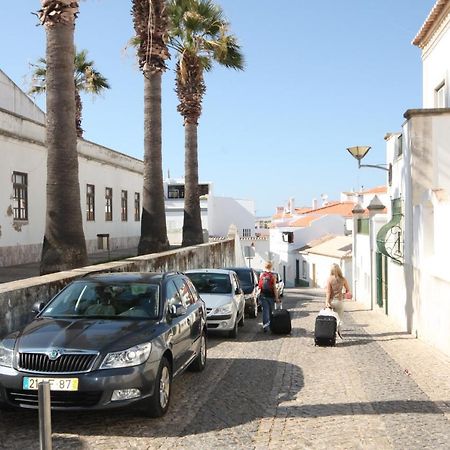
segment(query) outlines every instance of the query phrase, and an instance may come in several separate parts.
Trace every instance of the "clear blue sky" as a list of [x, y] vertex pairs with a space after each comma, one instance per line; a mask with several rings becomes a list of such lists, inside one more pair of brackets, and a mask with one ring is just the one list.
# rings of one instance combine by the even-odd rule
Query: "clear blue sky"
[[[276, 206], [285, 204], [293, 196], [297, 206], [310, 205], [312, 199], [326, 193], [330, 199], [337, 199], [341, 191], [384, 184], [385, 172], [373, 169], [357, 169], [357, 163], [345, 150], [350, 145], [371, 145], [372, 149], [365, 159], [366, 164], [385, 163], [385, 133], [401, 130], [404, 110], [421, 107], [422, 70], [420, 50], [410, 44], [436, 1], [429, 0], [220, 0], [233, 31], [238, 37], [246, 58], [245, 73], [216, 68], [206, 76], [207, 91], [199, 127], [199, 173], [201, 181], [213, 181], [216, 195], [254, 199], [258, 215], [272, 214]], [[124, 50], [133, 32], [130, 0], [86, 0], [80, 2], [80, 14], [76, 24], [75, 40], [78, 49], [87, 49], [98, 69], [109, 79], [112, 89], [93, 101], [88, 96], [84, 100], [84, 138], [141, 159], [143, 155], [143, 82], [132, 50]], [[40, 8], [40, 0], [2, 1], [1, 51], [0, 68], [22, 88], [26, 88], [30, 62], [45, 54], [45, 32], [31, 12]], [[164, 175], [184, 176], [184, 131], [181, 118], [176, 110], [177, 101], [174, 91], [174, 76], [172, 70], [163, 77], [163, 155]], [[44, 98], [37, 101], [43, 108]]]

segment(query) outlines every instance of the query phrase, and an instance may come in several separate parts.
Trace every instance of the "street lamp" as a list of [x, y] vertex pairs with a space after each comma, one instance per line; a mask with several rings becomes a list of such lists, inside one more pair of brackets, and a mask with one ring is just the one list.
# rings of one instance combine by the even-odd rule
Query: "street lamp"
[[361, 161], [365, 156], [371, 148], [370, 146], [355, 146], [347, 148], [347, 149], [352, 156], [358, 160], [358, 168], [365, 167], [374, 168], [384, 170], [388, 172], [388, 176], [389, 184], [391, 183], [392, 173], [392, 164], [387, 165], [383, 165], [361, 164]]

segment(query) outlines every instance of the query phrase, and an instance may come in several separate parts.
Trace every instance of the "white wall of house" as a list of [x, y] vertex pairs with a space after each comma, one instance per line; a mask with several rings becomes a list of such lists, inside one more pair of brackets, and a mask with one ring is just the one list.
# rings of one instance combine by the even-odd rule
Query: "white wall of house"
[[308, 279], [310, 286], [314, 287], [313, 282], [313, 272], [315, 275], [315, 287], [326, 288], [328, 279], [330, 275], [330, 269], [333, 263], [339, 265], [350, 286], [352, 286], [352, 261], [351, 257], [341, 258], [310, 253], [303, 256], [308, 266]]
[[233, 223], [236, 227], [240, 237], [255, 236], [255, 206], [253, 200], [241, 199], [236, 199], [228, 197], [212, 197], [212, 205], [214, 212], [214, 214], [211, 218], [209, 233], [216, 236], [226, 236], [228, 232], [229, 226]]
[[40, 123], [45, 123], [45, 115], [43, 111], [39, 109], [31, 99], [23, 93], [23, 92], [4, 72], [0, 70], [0, 108], [10, 112]]
[[[450, 79], [450, 63], [449, 59], [450, 49], [450, 5], [447, 5], [446, 11], [442, 12], [442, 17], [445, 17], [439, 28], [439, 32], [434, 34], [422, 52], [423, 70], [423, 108], [447, 107], [450, 107], [450, 91], [449, 87]], [[444, 94], [445, 100], [444, 105], [437, 104], [437, 90], [444, 82]]]
[[[309, 242], [319, 238], [327, 234], [344, 234], [345, 226], [345, 217], [334, 215], [326, 215], [312, 221], [309, 227], [298, 228], [290, 227], [279, 227], [270, 229], [270, 254], [275, 266], [275, 271], [281, 273], [284, 278], [286, 287], [292, 287], [295, 285], [296, 271], [296, 260], [300, 258], [300, 272], [303, 258], [299, 255], [298, 250]], [[283, 242], [283, 233], [293, 232], [293, 243]]]

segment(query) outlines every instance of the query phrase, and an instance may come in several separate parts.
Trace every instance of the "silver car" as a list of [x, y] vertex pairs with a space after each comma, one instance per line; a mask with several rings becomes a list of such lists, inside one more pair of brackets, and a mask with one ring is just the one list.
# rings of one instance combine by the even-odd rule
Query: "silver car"
[[245, 301], [244, 294], [239, 282], [239, 280], [235, 272], [231, 270], [217, 269], [197, 269], [184, 272], [191, 280], [206, 305], [207, 317], [207, 330], [214, 331], [226, 332], [230, 338], [236, 338], [238, 333], [238, 327], [244, 325]]

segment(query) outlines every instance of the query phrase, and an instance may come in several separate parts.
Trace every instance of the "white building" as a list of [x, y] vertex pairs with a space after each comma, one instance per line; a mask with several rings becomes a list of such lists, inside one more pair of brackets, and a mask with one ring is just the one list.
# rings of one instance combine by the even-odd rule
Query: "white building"
[[291, 207], [286, 212], [279, 208], [277, 214], [273, 217], [270, 232], [270, 259], [274, 262], [275, 270], [281, 274], [287, 287], [303, 284], [302, 280], [311, 278], [313, 274], [303, 272], [303, 255], [298, 252], [310, 242], [321, 238], [326, 235], [344, 235], [349, 234], [346, 225], [351, 217], [351, 212], [354, 206], [353, 200], [342, 202], [327, 202], [324, 206], [313, 208], [297, 208]]
[[450, 0], [438, 0], [412, 43], [422, 49], [423, 73], [423, 108], [408, 110], [404, 115], [405, 121], [400, 132], [387, 134], [387, 162], [392, 164], [392, 182], [387, 191], [392, 201], [387, 204], [387, 223], [380, 227], [375, 215], [373, 232], [376, 237], [376, 262], [373, 266], [372, 277], [376, 285], [373, 292], [381, 310], [390, 315], [406, 330], [450, 354], [450, 304], [448, 300], [450, 289], [450, 272], [448, 268], [448, 250], [450, 246], [450, 236], [448, 232], [450, 225], [450, 96], [449, 92], [450, 72]]
[[[5, 266], [39, 261], [45, 227], [46, 195], [46, 165], [47, 151], [45, 145], [45, 113], [0, 70], [0, 182], [0, 266]], [[143, 162], [137, 159], [83, 139], [78, 139], [78, 153], [81, 209], [83, 217], [83, 226], [88, 253], [106, 249], [108, 244], [111, 249], [136, 248], [139, 240], [141, 223]], [[235, 224], [241, 236], [254, 236], [255, 210], [253, 201], [213, 196], [211, 183], [200, 184], [202, 222], [207, 234], [227, 236], [230, 225]], [[168, 234], [171, 245], [180, 244], [184, 210], [184, 182], [177, 180], [166, 180], [164, 184]]]

